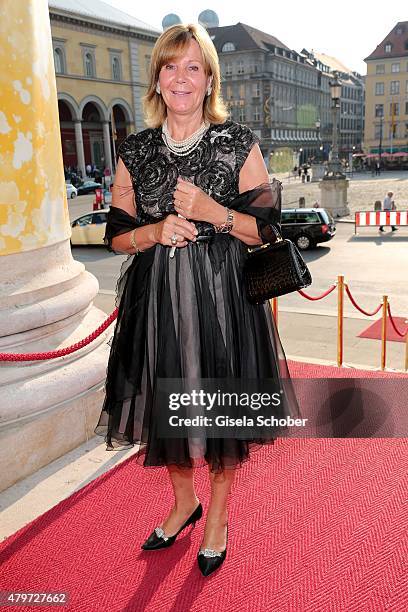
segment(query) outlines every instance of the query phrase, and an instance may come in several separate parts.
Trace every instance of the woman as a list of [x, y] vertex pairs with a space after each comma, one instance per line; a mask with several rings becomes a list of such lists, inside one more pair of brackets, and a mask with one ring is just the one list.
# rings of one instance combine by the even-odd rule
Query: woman
[[127, 137], [118, 150], [119, 159], [105, 239], [108, 249], [129, 253], [117, 285], [118, 317], [107, 370], [106, 395], [96, 433], [106, 435], [107, 450], [141, 444], [136, 458], [142, 458], [143, 466], [167, 466], [175, 498], [175, 506], [142, 546], [145, 551], [171, 546], [182, 529], [202, 518], [202, 508], [194, 489], [193, 468], [208, 463], [212, 494], [197, 563], [205, 576], [220, 566], [226, 556], [227, 536], [227, 501], [237, 466], [249, 458], [249, 448], [274, 441], [274, 437], [243, 439], [206, 437], [205, 433], [178, 439], [158, 435], [159, 422], [163, 420], [164, 408], [155, 401], [157, 379], [197, 380], [224, 377], [257, 379], [275, 376], [290, 398], [289, 412], [297, 415], [298, 409], [291, 385], [284, 354], [268, 304], [253, 306], [247, 301], [242, 283], [242, 267], [247, 246], [262, 244], [262, 197], [251, 200], [257, 204], [250, 210], [248, 195], [269, 193], [269, 178], [256, 137], [250, 129], [227, 119], [227, 113], [220, 97], [220, 70], [216, 51], [206, 31], [198, 25], [175, 25], [161, 34], [152, 53], [150, 85], [145, 100], [146, 120], [150, 128]]

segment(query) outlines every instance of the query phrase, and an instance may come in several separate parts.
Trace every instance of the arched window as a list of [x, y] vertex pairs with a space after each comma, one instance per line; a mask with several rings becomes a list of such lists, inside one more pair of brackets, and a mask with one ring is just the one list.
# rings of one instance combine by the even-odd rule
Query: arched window
[[121, 81], [121, 69], [120, 62], [119, 58], [115, 56], [115, 57], [112, 58], [112, 70], [113, 80]]
[[222, 47], [221, 52], [226, 52], [235, 51], [236, 49], [234, 43], [230, 42], [226, 42]]
[[58, 73], [63, 73], [65, 72], [64, 65], [64, 57], [62, 49], [58, 47], [57, 46], [54, 50], [54, 58], [55, 72]]
[[88, 77], [93, 77], [95, 76], [94, 63], [94, 59], [92, 53], [88, 52], [86, 52], [84, 57], [85, 67], [85, 75]]

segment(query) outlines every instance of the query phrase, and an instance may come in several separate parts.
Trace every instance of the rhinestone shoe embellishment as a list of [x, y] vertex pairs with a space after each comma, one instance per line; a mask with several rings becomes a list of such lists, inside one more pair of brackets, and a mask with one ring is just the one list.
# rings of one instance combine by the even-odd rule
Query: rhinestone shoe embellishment
[[165, 534], [164, 530], [160, 527], [156, 527], [154, 530], [158, 538], [160, 538], [164, 540], [165, 541], [167, 541], [169, 538], [165, 536]]
[[200, 550], [199, 553], [199, 555], [203, 555], [205, 557], [220, 557], [222, 556], [222, 552], [218, 552], [212, 549], [205, 548], [204, 550]]

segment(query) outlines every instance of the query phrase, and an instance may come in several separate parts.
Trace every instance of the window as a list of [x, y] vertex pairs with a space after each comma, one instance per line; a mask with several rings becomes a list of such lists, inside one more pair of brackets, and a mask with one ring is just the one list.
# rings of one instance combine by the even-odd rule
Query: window
[[379, 124], [375, 126], [375, 139], [379, 139], [381, 135], [382, 131], [382, 126]]
[[319, 223], [320, 219], [317, 213], [318, 212], [298, 212], [297, 215], [297, 222], [300, 223]]
[[237, 73], [239, 74], [243, 74], [244, 72], [244, 61], [242, 60], [238, 60], [238, 66]]
[[228, 62], [226, 62], [225, 67], [225, 75], [227, 76], [231, 76], [232, 74], [232, 63]]
[[243, 84], [242, 83], [239, 87], [239, 98], [243, 100], [244, 98], [245, 100], [245, 85]]
[[151, 59], [151, 55], [145, 55], [145, 66], [146, 74], [149, 75], [150, 73]]
[[392, 73], [396, 73], [400, 72], [400, 64], [398, 63], [392, 63], [391, 67], [391, 71]]
[[93, 53], [92, 53], [88, 51], [84, 53], [85, 76], [90, 77], [95, 77], [95, 69], [94, 58]]
[[405, 104], [405, 114], [408, 115], [408, 101], [406, 101]]
[[384, 82], [376, 82], [375, 85], [375, 95], [384, 95]]
[[58, 47], [54, 47], [54, 59], [55, 71], [57, 74], [61, 74], [65, 72], [64, 59], [64, 54], [62, 48]]
[[242, 123], [246, 121], [245, 107], [240, 107], [239, 110], [239, 117], [238, 121]]
[[235, 51], [236, 49], [234, 43], [230, 42], [226, 42], [222, 47], [221, 52], [228, 52]]
[[386, 43], [385, 46], [385, 53], [391, 53], [392, 49], [392, 44], [390, 43]]
[[231, 85], [227, 85], [226, 92], [226, 96], [227, 100], [229, 100], [233, 98], [233, 94], [232, 87]]
[[112, 59], [112, 76], [113, 80], [120, 81], [121, 79], [121, 67], [120, 58], [117, 56], [113, 56]]
[[391, 81], [390, 84], [390, 94], [392, 95], [399, 94], [400, 92], [400, 82], [398, 81]]
[[259, 106], [255, 106], [254, 108], [253, 115], [253, 120], [258, 122], [259, 120], [260, 122], [260, 108]]
[[382, 104], [376, 104], [375, 107], [375, 117], [380, 117], [384, 115], [384, 105]]
[[253, 86], [253, 96], [256, 97], [260, 97], [260, 84], [258, 83], [254, 83]]
[[391, 123], [389, 127], [389, 138], [395, 138], [397, 135], [397, 123]]
[[390, 116], [398, 116], [399, 114], [399, 103], [395, 102], [391, 102], [390, 105]]
[[106, 213], [94, 213], [92, 217], [92, 223], [95, 224], [102, 224], [107, 222], [107, 218]]
[[408, 79], [406, 82], [405, 92], [408, 94]]
[[384, 74], [385, 72], [385, 64], [377, 64], [376, 67], [376, 74]]
[[404, 138], [407, 138], [408, 136], [408, 123], [405, 123], [405, 134]]
[[86, 226], [92, 224], [92, 219], [93, 215], [92, 214], [88, 214], [90, 215], [83, 216], [77, 220], [74, 224], [74, 226], [78, 225], [79, 226]]
[[283, 209], [282, 213], [282, 217], [281, 218], [282, 224], [296, 223], [296, 212], [292, 211], [284, 211]]

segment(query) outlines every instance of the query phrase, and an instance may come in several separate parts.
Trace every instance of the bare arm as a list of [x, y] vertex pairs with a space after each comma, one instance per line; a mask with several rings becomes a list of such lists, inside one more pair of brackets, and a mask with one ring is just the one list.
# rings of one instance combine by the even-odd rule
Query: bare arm
[[[240, 172], [239, 179], [239, 192], [241, 193], [254, 188], [262, 183], [269, 183], [269, 177], [259, 145], [255, 144], [252, 148]], [[249, 245], [255, 245], [263, 243], [258, 234], [257, 222], [255, 218], [249, 215], [238, 212], [234, 214], [234, 227], [231, 234]]]
[[[241, 193], [254, 188], [262, 183], [269, 183], [269, 177], [258, 143], [252, 147], [252, 148], [239, 174], [239, 192]], [[258, 233], [257, 223], [255, 218], [247, 214], [234, 212], [234, 226], [230, 234], [249, 245], [256, 245], [262, 243]], [[214, 209], [214, 220], [210, 221], [217, 225], [222, 224], [226, 219], [226, 212], [224, 207], [220, 205], [220, 209]]]

